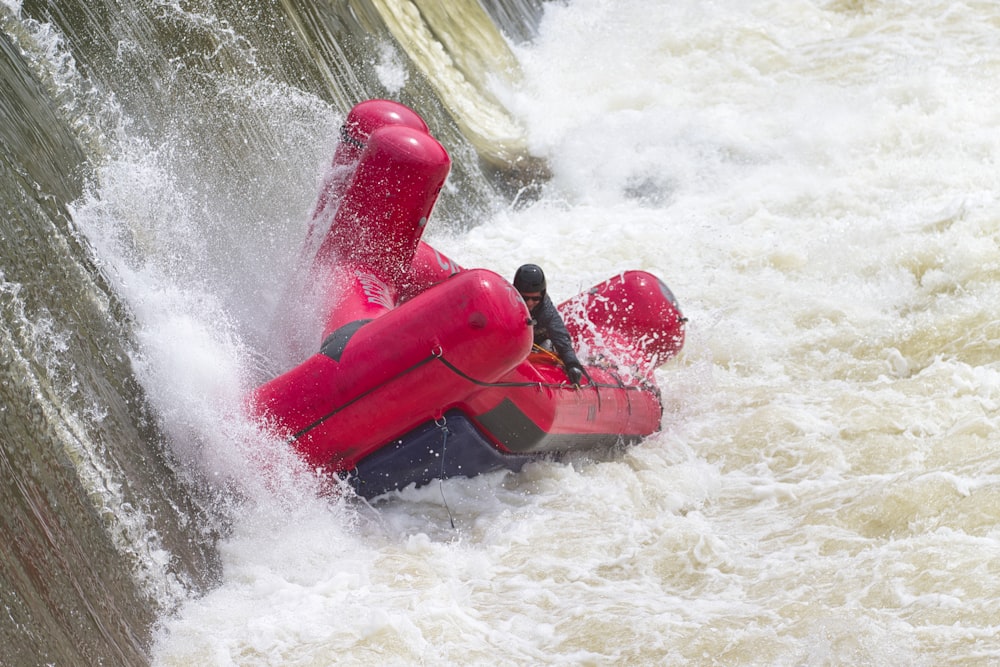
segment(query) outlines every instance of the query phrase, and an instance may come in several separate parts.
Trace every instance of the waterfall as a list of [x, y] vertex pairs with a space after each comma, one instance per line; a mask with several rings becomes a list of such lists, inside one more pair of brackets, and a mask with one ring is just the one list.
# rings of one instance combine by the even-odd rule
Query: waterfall
[[[141, 664], [148, 661], [150, 630], [158, 615], [212, 585], [220, 573], [215, 546], [236, 500], [211, 480], [212, 470], [197, 461], [204, 444], [178, 445], [178, 441], [198, 440], [201, 423], [186, 426], [186, 404], [163, 399], [155, 378], [177, 360], [155, 358], [150, 329], [160, 325], [142, 304], [162, 298], [165, 284], [135, 284], [154, 276], [170, 276], [189, 299], [207, 291], [212, 304], [239, 321], [256, 322], [254, 310], [274, 299], [284, 271], [260, 251], [278, 238], [291, 258], [344, 111], [362, 98], [391, 97], [415, 107], [448, 144], [457, 164], [436, 213], [446, 227], [472, 227], [507, 194], [544, 171], [528, 156], [518, 127], [489, 89], [491, 69], [501, 60], [505, 76], [514, 66], [506, 41], [528, 39], [541, 7], [533, 3], [490, 3], [497, 23], [475, 2], [466, 3], [461, 14], [435, 12], [438, 3], [328, 2], [209, 2], [180, 4], [155, 0], [115, 2], [9, 2], [1, 7], [0, 62], [0, 164], [4, 214], [0, 219], [0, 398], [0, 496], [4, 510], [0, 523], [0, 664]], [[250, 324], [246, 348], [262, 343], [265, 324]], [[442, 78], [442, 62], [426, 60], [431, 52], [451, 62], [451, 80]], [[450, 43], [445, 34], [476, 36], [470, 41]], [[244, 270], [253, 286], [240, 288]]]

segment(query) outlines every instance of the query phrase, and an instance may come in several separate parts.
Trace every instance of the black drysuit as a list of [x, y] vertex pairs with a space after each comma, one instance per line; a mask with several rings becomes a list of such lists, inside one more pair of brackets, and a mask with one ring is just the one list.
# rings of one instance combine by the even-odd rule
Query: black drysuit
[[542, 345], [546, 340], [550, 340], [555, 351], [568, 369], [572, 367], [581, 368], [581, 365], [574, 351], [571, 339], [561, 316], [549, 296], [546, 293], [530, 312], [532, 317], [535, 321], [534, 330], [534, 344]]

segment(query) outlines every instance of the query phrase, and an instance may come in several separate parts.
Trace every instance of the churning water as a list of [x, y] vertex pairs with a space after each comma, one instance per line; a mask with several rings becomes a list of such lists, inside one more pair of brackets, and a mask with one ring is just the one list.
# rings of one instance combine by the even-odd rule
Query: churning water
[[[670, 285], [690, 321], [684, 353], [657, 372], [666, 407], [662, 432], [625, 451], [411, 489], [370, 505], [328, 495], [288, 460], [270, 466], [287, 477], [278, 489], [262, 481], [254, 463], [283, 453], [236, 415], [241, 393], [292, 363], [295, 352], [275, 347], [269, 333], [342, 112], [264, 76], [251, 85], [218, 86], [232, 115], [267, 131], [243, 135], [237, 121], [226, 126], [246, 149], [201, 132], [209, 122], [190, 107], [163, 111], [172, 123], [155, 146], [126, 129], [93, 188], [71, 204], [73, 218], [136, 320], [135, 369], [175, 457], [217, 483], [227, 525], [218, 547], [222, 572], [209, 589], [164, 587], [152, 651], [155, 665], [633, 664], [640, 665], [1000, 665], [1000, 129], [1000, 6], [993, 2], [819, 0], [577, 0], [546, 4], [536, 38], [513, 46], [521, 76], [485, 77], [482, 84], [525, 130], [524, 143], [552, 172], [536, 196], [431, 225], [428, 240], [464, 266], [483, 266], [507, 275], [529, 260], [546, 268], [553, 297], [566, 298], [626, 268], [652, 271]], [[374, 50], [383, 89], [391, 92], [408, 74], [383, 45]]]
[[624, 268], [651, 270], [670, 283], [691, 321], [686, 351], [657, 376], [668, 399], [662, 433], [610, 460], [535, 465], [522, 474], [449, 481], [364, 510], [308, 503], [289, 509], [265, 503], [239, 522], [223, 548], [226, 574], [220, 587], [165, 621], [156, 654], [161, 664], [442, 664], [583, 664], [924, 665], [1000, 663], [1000, 414], [1000, 208], [1000, 93], [1000, 7], [987, 2], [591, 2], [547, 5], [538, 39], [518, 50], [524, 81], [497, 93], [528, 129], [529, 147], [549, 160], [553, 174], [540, 200], [523, 209], [501, 211], [465, 233], [432, 235], [432, 241], [461, 262], [509, 273], [526, 260], [546, 267], [554, 294], [566, 297]]

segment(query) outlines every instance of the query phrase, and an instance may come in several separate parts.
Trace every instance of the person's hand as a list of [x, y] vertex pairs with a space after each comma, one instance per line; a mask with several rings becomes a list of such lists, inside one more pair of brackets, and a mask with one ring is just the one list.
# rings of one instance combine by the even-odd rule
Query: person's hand
[[576, 364], [566, 366], [566, 373], [570, 383], [579, 388], [580, 383], [583, 376], [583, 370], [581, 366]]

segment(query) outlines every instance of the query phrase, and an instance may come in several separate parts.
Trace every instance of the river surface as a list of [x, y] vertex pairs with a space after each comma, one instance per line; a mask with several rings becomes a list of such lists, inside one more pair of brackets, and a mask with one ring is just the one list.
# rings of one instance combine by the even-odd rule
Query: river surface
[[[1000, 4], [935, 0], [595, 0], [475, 3], [353, 2], [347, 19], [320, 2], [183, 6], [162, 2], [67, 6], [7, 1], [4, 27], [5, 211], [0, 287], [3, 322], [3, 502], [12, 507], [3, 527], [3, 664], [304, 665], [999, 665], [1000, 659], [1000, 38]], [[375, 95], [400, 99], [422, 112], [457, 164], [425, 238], [459, 263], [510, 274], [525, 261], [544, 266], [553, 298], [565, 299], [625, 269], [647, 269], [670, 285], [690, 322], [684, 352], [656, 372], [666, 405], [661, 432], [624, 451], [529, 465], [524, 471], [450, 480], [365, 503], [329, 491], [239, 413], [244, 392], [300, 359], [310, 335], [276, 343], [276, 320], [340, 121], [352, 103]]]

